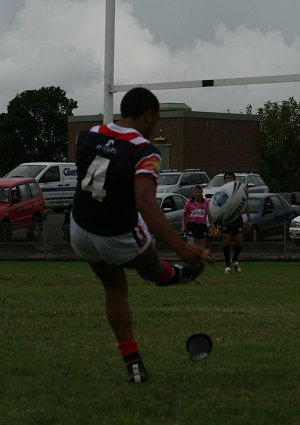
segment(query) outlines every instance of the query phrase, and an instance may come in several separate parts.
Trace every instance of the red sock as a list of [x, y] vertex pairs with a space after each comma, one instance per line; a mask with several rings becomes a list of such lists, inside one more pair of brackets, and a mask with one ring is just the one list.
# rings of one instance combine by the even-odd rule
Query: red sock
[[124, 357], [133, 352], [137, 352], [138, 351], [137, 342], [135, 339], [127, 339], [129, 340], [124, 340], [119, 343], [119, 348], [122, 356]]
[[164, 260], [161, 260], [165, 269], [163, 274], [157, 281], [156, 279], [156, 283], [161, 284], [163, 284], [169, 282], [174, 275], [174, 270], [170, 263]]
[[128, 340], [124, 340], [119, 343], [119, 348], [124, 361], [126, 365], [133, 363], [138, 363], [136, 362], [142, 363], [141, 357], [138, 351], [138, 347], [137, 342], [135, 339], [130, 339]]

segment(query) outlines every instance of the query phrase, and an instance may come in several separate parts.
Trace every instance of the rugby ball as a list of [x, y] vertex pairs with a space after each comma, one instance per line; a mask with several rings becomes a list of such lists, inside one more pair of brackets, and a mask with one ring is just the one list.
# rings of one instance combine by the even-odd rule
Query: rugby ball
[[239, 181], [233, 181], [223, 185], [212, 197], [209, 204], [209, 211], [210, 221], [216, 224], [223, 225], [227, 225], [235, 221], [239, 216], [242, 210], [246, 204], [248, 199], [248, 193], [245, 184]]

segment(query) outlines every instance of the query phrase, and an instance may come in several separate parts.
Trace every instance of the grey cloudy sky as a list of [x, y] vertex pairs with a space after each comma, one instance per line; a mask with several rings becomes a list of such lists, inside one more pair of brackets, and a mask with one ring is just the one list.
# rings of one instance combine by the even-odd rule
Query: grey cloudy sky
[[[115, 84], [142, 83], [256, 76], [300, 73], [300, 0], [175, 0], [116, 0]], [[59, 86], [67, 92], [67, 96], [79, 101], [75, 114], [96, 114], [103, 111], [104, 28], [105, 24], [105, 0], [0, 0], [0, 112], [5, 112], [10, 100], [23, 91], [52, 85]], [[291, 83], [197, 89], [164, 90], [155, 92], [161, 102], [185, 102], [195, 110], [225, 112], [229, 109], [233, 112], [244, 112], [248, 104], [253, 104], [254, 110], [268, 100], [280, 101], [292, 96], [300, 100], [300, 83]], [[115, 112], [119, 111], [119, 101], [122, 95], [118, 93], [115, 97]]]

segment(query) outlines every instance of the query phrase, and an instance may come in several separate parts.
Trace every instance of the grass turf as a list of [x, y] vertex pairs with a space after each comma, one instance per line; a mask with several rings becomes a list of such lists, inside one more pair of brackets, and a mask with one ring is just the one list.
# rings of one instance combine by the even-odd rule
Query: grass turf
[[[295, 425], [300, 422], [300, 394], [299, 277], [300, 263], [260, 262], [242, 263], [243, 272], [225, 275], [221, 263], [206, 267], [201, 286], [194, 283], [175, 287], [159, 288], [143, 280], [134, 272], [128, 272], [130, 302], [132, 307], [135, 331], [143, 358], [151, 378], [147, 384], [131, 385], [126, 383], [125, 369], [120, 358], [115, 340], [105, 318], [102, 287], [84, 262], [1, 262], [0, 277], [1, 342], [0, 383], [0, 425], [65, 425], [128, 424], [133, 425], [161, 423], [168, 425], [201, 424], [210, 425], [261, 424], [284, 424]], [[209, 358], [202, 362], [190, 362], [185, 347], [186, 338], [196, 332], [206, 332], [212, 337], [214, 345]]]

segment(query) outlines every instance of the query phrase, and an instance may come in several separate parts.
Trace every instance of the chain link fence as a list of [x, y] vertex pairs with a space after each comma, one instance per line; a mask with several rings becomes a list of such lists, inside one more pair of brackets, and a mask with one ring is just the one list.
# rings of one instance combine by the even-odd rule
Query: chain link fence
[[[0, 242], [0, 259], [5, 260], [9, 259], [16, 260], [34, 259], [49, 260], [74, 260], [79, 259], [74, 253], [67, 239], [66, 229], [63, 225], [63, 214], [49, 214], [48, 218], [44, 224], [40, 239], [36, 241], [27, 241], [26, 231], [21, 231], [13, 232], [11, 241]], [[241, 260], [265, 260], [269, 259], [282, 260], [300, 260], [300, 246], [289, 238], [288, 228], [289, 222], [281, 222], [274, 227], [270, 226], [269, 230], [254, 237], [251, 233], [245, 236], [244, 247], [240, 257]], [[223, 259], [222, 246], [220, 237], [209, 237], [207, 241], [207, 247], [213, 252], [217, 259]], [[162, 242], [156, 239], [156, 246], [161, 256], [167, 258], [176, 258], [175, 254], [168, 249]]]

